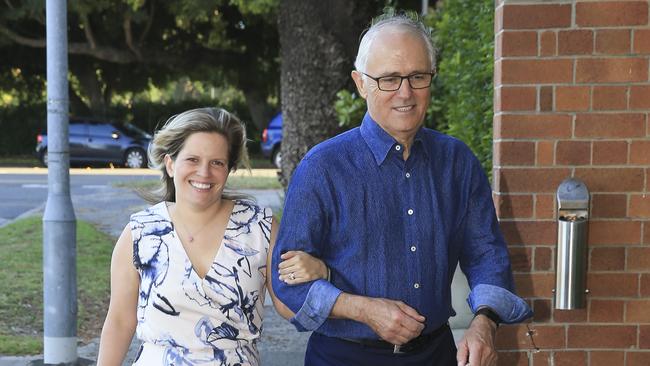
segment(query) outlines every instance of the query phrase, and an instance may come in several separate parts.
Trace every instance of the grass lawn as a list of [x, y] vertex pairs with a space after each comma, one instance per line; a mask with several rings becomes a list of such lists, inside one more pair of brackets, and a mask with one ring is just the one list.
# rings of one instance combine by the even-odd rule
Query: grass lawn
[[[43, 277], [42, 264], [42, 224], [41, 217], [32, 217], [17, 221], [0, 229], [0, 317], [0, 354], [9, 355], [37, 354], [42, 352], [43, 311], [42, 294]], [[109, 274], [111, 254], [115, 240], [87, 223], [77, 221], [77, 274], [78, 296], [78, 336], [81, 341], [86, 341], [99, 336], [108, 305], [109, 295]]]

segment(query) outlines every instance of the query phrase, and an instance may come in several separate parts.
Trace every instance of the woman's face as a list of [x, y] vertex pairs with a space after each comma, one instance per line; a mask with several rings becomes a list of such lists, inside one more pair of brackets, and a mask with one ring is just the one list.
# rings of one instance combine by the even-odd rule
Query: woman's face
[[175, 187], [177, 203], [189, 204], [198, 208], [204, 208], [219, 201], [226, 183], [229, 174], [228, 163], [228, 142], [224, 136], [218, 133], [198, 132], [190, 135], [186, 140], [175, 160], [166, 155], [165, 160], [167, 172], [173, 179]]

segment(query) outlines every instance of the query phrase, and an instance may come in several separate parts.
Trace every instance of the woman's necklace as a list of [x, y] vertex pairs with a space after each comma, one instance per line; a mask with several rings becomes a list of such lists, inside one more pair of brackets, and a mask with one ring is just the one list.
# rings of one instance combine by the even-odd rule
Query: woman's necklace
[[[196, 231], [193, 234], [186, 226], [178, 213], [179, 212], [176, 212], [177, 222], [182, 226], [183, 230], [188, 236], [188, 238], [187, 238], [190, 243], [194, 242], [195, 237], [205, 229], [210, 223], [214, 221], [214, 217], [209, 220], [202, 226]], [[215, 216], [216, 217], [218, 217], [221, 210], [221, 208], [220, 208]]]

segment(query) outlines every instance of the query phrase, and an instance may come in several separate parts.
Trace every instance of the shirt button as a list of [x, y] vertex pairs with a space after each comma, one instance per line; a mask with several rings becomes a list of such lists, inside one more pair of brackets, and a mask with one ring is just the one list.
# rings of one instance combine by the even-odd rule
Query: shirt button
[[410, 249], [413, 253], [414, 252], [417, 250], [416, 246], [411, 246]]
[[405, 174], [406, 178], [410, 178], [411, 176], [412, 175], [408, 172]]
[[420, 285], [419, 283], [416, 283], [412, 286], [416, 289], [419, 289]]
[[411, 215], [413, 215], [414, 211], [413, 209], [408, 209], [407, 214], [408, 212], [409, 217]]
[[400, 145], [396, 145], [395, 148], [395, 150], [400, 151], [401, 150], [401, 146]]

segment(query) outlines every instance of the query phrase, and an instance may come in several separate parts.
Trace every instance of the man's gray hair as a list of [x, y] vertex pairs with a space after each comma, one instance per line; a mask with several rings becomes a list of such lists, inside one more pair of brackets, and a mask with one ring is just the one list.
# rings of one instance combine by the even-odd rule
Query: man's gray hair
[[393, 12], [380, 16], [378, 21], [374, 21], [362, 37], [354, 65], [357, 71], [365, 72], [369, 53], [373, 42], [376, 37], [382, 29], [393, 28], [400, 28], [420, 36], [424, 42], [430, 59], [431, 67], [434, 68], [435, 64], [435, 50], [431, 36], [431, 31], [417, 16], [417, 14], [395, 14]]

